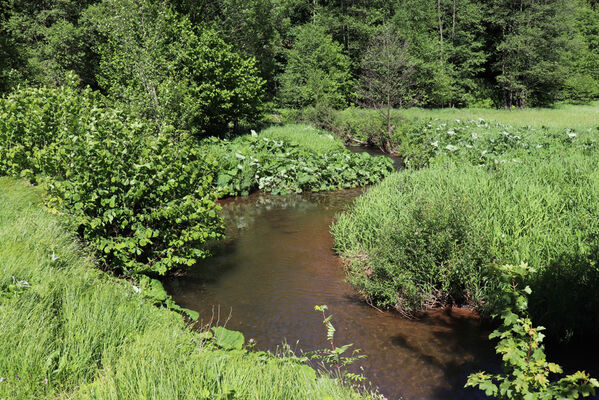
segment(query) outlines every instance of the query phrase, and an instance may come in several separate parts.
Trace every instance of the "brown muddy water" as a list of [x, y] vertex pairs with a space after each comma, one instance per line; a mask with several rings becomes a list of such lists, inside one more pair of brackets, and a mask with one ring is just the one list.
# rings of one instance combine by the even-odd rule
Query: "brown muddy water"
[[204, 323], [217, 318], [220, 310], [220, 323], [244, 333], [246, 339], [254, 338], [259, 349], [274, 350], [285, 341], [294, 349], [307, 351], [326, 347], [326, 334], [320, 314], [313, 310], [316, 304], [327, 304], [337, 330], [335, 340], [337, 345], [352, 343], [369, 357], [357, 363], [369, 381], [389, 399], [472, 399], [485, 398], [478, 391], [463, 388], [468, 373], [482, 369], [498, 369], [492, 345], [487, 339], [489, 332], [472, 312], [456, 309], [440, 310], [429, 313], [417, 320], [407, 320], [389, 312], [380, 312], [364, 304], [344, 279], [343, 265], [332, 250], [333, 241], [328, 229], [336, 213], [345, 209], [361, 191], [350, 190], [332, 193], [279, 196], [257, 194], [244, 198], [230, 199], [222, 203], [228, 238], [214, 247], [215, 256], [194, 266], [187, 275], [165, 281], [165, 287], [179, 305], [198, 311]]

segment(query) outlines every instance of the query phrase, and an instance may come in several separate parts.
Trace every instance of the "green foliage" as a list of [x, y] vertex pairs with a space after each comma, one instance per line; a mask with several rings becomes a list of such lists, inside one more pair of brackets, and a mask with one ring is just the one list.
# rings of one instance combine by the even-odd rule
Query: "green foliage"
[[28, 176], [40, 173], [48, 176], [49, 197], [47, 201], [58, 210], [64, 210], [82, 238], [89, 242], [104, 266], [127, 273], [165, 273], [169, 270], [190, 265], [207, 254], [201, 245], [208, 240], [220, 237], [221, 228], [211, 191], [215, 164], [205, 159], [203, 154], [186, 135], [167, 127], [156, 133], [151, 125], [114, 108], [106, 107], [92, 91], [85, 90], [80, 93], [71, 86], [57, 89], [21, 89], [2, 101], [3, 118], [0, 127], [1, 158], [0, 173], [16, 175], [24, 173]]
[[[599, 319], [595, 318], [599, 309], [599, 297], [595, 288], [599, 281], [597, 252], [599, 227], [599, 192], [597, 170], [599, 159], [596, 150], [585, 156], [579, 148], [557, 149], [553, 152], [515, 161], [505, 156], [509, 162], [494, 164], [487, 168], [442, 159], [429, 168], [393, 174], [357, 199], [352, 209], [340, 216], [332, 228], [336, 249], [346, 260], [350, 280], [368, 300], [379, 306], [399, 309], [406, 314], [444, 304], [469, 304], [489, 312], [497, 311], [489, 296], [497, 291], [496, 282], [487, 273], [487, 266], [495, 264], [517, 264], [526, 259], [537, 271], [528, 283], [536, 291], [531, 300], [532, 317], [547, 326], [554, 335], [562, 337], [599, 331]], [[572, 314], [573, 309], [586, 311]]]
[[555, 152], [559, 149], [579, 149], [584, 152], [596, 149], [599, 144], [596, 134], [590, 129], [583, 130], [536, 128], [530, 126], [524, 127], [515, 127], [497, 122], [490, 122], [478, 117], [478, 120], [463, 120], [445, 121], [433, 120], [426, 122], [421, 122], [418, 129], [402, 139], [401, 144], [406, 166], [410, 168], [420, 168], [436, 162], [444, 162], [449, 159], [454, 160], [466, 161], [474, 165], [491, 165], [521, 160], [528, 157], [541, 157]]
[[[4, 80], [0, 87], [10, 88], [26, 82], [34, 84], [57, 85], [62, 83], [69, 71], [74, 70], [81, 78], [85, 84], [94, 85], [97, 59], [91, 46], [95, 38], [93, 33], [80, 23], [80, 12], [95, 0], [85, 0], [81, 1], [50, 1], [44, 2], [10, 1], [10, 6], [2, 4], [2, 26], [0, 36], [2, 60], [0, 64], [0, 79]], [[6, 70], [2, 70], [5, 62]], [[4, 55], [10, 58], [4, 59]]]
[[203, 143], [210, 155], [218, 160], [219, 171], [216, 183], [223, 195], [245, 195], [257, 189], [275, 194], [309, 191], [321, 191], [362, 186], [378, 182], [392, 171], [392, 161], [385, 157], [372, 157], [367, 154], [352, 154], [327, 134], [320, 134], [313, 130], [311, 135], [298, 140], [298, 132], [307, 131], [305, 126], [272, 128], [259, 134], [243, 136], [232, 141], [213, 139], [207, 139]]
[[334, 336], [336, 330], [331, 321], [333, 315], [327, 315], [328, 306], [324, 305], [317, 305], [313, 308], [318, 312], [322, 312], [323, 324], [326, 328], [326, 340], [331, 348], [325, 348], [308, 353], [308, 358], [312, 360], [317, 360], [322, 363], [324, 368], [335, 371], [337, 377], [343, 382], [350, 382], [357, 383], [365, 381], [365, 377], [361, 375], [349, 372], [344, 368], [366, 357], [365, 355], [359, 355], [360, 349], [354, 349], [350, 356], [344, 355], [354, 344], [348, 344], [338, 347], [335, 345]]
[[241, 350], [245, 342], [244, 336], [241, 332], [229, 330], [219, 326], [220, 327], [214, 327], [211, 329], [213, 333], [213, 338], [216, 345], [226, 350]]
[[166, 2], [156, 1], [106, 0], [90, 8], [84, 14], [88, 22], [103, 38], [97, 47], [100, 58], [98, 82], [111, 98], [125, 102], [144, 117], [155, 120], [158, 125], [169, 124], [189, 131], [196, 135], [220, 134], [230, 129], [229, 124], [237, 124], [247, 119], [254, 119], [260, 114], [264, 81], [258, 77], [254, 59], [241, 57], [213, 31], [207, 28], [198, 33], [188, 19], [174, 12]]
[[342, 107], [346, 105], [351, 94], [353, 84], [349, 69], [349, 59], [343, 54], [341, 46], [328, 35], [322, 27], [310, 23], [297, 28], [293, 48], [286, 52], [287, 63], [284, 71], [279, 77], [281, 102], [288, 106], [304, 107], [310, 105], [324, 104], [331, 107]]
[[528, 297], [531, 293], [530, 286], [524, 286], [528, 275], [535, 272], [524, 263], [519, 266], [506, 265], [500, 268], [499, 279], [502, 283], [501, 291], [506, 307], [501, 313], [503, 324], [488, 337], [492, 339], [500, 339], [495, 348], [497, 353], [502, 356], [504, 373], [500, 374], [489, 374], [481, 372], [470, 375], [465, 386], [477, 387], [488, 396], [508, 400], [531, 399], [577, 399], [581, 397], [595, 396], [599, 381], [582, 371], [562, 377], [558, 380], [551, 380], [552, 374], [563, 374], [562, 367], [546, 360], [543, 343], [544, 335], [542, 326], [533, 327], [532, 323], [527, 314]]
[[279, 357], [270, 353], [241, 350], [228, 351], [217, 348], [213, 339], [207, 337], [210, 331], [197, 332], [186, 327], [181, 316], [164, 308], [157, 308], [153, 300], [129, 282], [106, 275], [95, 268], [95, 260], [83, 251], [75, 238], [64, 230], [59, 217], [50, 214], [40, 205], [42, 189], [6, 178], [0, 179], [0, 304], [0, 397], [8, 399], [72, 398], [77, 399], [218, 399], [239, 398], [286, 399], [327, 398], [343, 400], [375, 397], [353, 391], [326, 375], [316, 376], [313, 370], [294, 357]]

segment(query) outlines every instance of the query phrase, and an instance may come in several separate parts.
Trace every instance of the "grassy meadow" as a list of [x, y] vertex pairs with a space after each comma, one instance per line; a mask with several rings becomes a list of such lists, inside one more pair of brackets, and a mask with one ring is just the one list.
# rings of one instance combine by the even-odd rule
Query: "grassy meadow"
[[557, 104], [550, 108], [533, 108], [506, 110], [502, 109], [469, 108], [457, 109], [453, 108], [435, 109], [409, 108], [411, 109], [401, 110], [400, 114], [408, 118], [451, 120], [451, 119], [472, 120], [482, 119], [496, 121], [508, 125], [525, 127], [529, 126], [538, 128], [545, 127], [549, 128], [582, 130], [599, 128], [599, 102], [595, 101], [589, 104], [574, 105], [570, 104]]
[[[534, 321], [549, 327], [549, 333], [562, 339], [599, 332], [599, 300], [595, 289], [599, 281], [599, 226], [596, 222], [599, 218], [599, 129], [599, 103], [587, 106], [564, 106], [543, 110], [404, 110], [401, 115], [427, 119], [420, 129], [402, 142], [407, 170], [394, 173], [360, 197], [348, 211], [340, 215], [332, 228], [336, 249], [346, 261], [349, 280], [373, 304], [411, 315], [425, 309], [449, 304], [468, 305], [491, 315], [503, 306], [497, 298], [495, 267], [501, 265], [527, 263], [536, 271], [527, 282], [532, 288], [530, 310]], [[585, 312], [572, 313], [574, 309]]]
[[180, 314], [158, 307], [130, 282], [112, 277], [97, 269], [97, 262], [60, 222], [60, 216], [50, 214], [41, 204], [42, 189], [10, 178], [0, 178], [0, 342], [0, 399], [44, 399], [218, 399], [232, 398], [255, 399], [355, 399], [369, 397], [351, 390], [325, 375], [317, 377], [314, 371], [293, 357], [280, 358], [270, 354], [243, 350], [226, 350], [212, 344], [205, 334], [193, 331], [186, 325]]

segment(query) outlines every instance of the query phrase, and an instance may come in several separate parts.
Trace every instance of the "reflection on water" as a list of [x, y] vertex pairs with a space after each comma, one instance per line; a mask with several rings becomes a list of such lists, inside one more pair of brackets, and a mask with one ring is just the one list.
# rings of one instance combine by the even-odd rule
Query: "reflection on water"
[[231, 199], [223, 202], [228, 238], [214, 247], [215, 256], [196, 265], [188, 275], [164, 282], [167, 289], [182, 306], [199, 311], [202, 319], [209, 322], [214, 310], [219, 307], [221, 324], [231, 312], [228, 328], [242, 331], [246, 337], [256, 339], [258, 348], [272, 350], [285, 341], [304, 350], [326, 347], [325, 334], [319, 314], [313, 310], [315, 304], [328, 304], [337, 331], [335, 338], [337, 345], [352, 343], [369, 357], [359, 362], [368, 379], [390, 399], [467, 399], [484, 398], [478, 391], [462, 389], [468, 373], [484, 368], [496, 368], [483, 360], [495, 360], [491, 346], [487, 340], [488, 331], [480, 327], [480, 322], [472, 313], [457, 309], [434, 311], [418, 320], [405, 320], [391, 313], [382, 313], [364, 304], [344, 280], [342, 265], [331, 249], [333, 243], [328, 228], [335, 214], [347, 206], [361, 190], [349, 190], [335, 193], [282, 196], [254, 195], [244, 198]]

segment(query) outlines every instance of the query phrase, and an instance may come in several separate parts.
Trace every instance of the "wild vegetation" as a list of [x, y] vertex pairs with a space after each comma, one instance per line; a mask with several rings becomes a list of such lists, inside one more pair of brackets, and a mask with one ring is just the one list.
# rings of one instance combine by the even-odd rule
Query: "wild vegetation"
[[[410, 314], [439, 304], [469, 304], [490, 315], [503, 309], [496, 296], [504, 289], [489, 271], [495, 265], [528, 263], [537, 271], [524, 279], [532, 289], [529, 308], [533, 321], [545, 324], [559, 338], [599, 333], [599, 308], [597, 263], [599, 226], [597, 162], [599, 78], [599, 6], [595, 0], [397, 0], [389, 1], [229, 0], [217, 1], [162, 0], [0, 1], [0, 175], [19, 176], [45, 189], [18, 189], [7, 179], [0, 219], [7, 264], [0, 288], [4, 345], [0, 357], [0, 395], [41, 397], [212, 397], [305, 398], [357, 396], [325, 377], [316, 378], [293, 358], [281, 360], [259, 353], [221, 351], [218, 340], [185, 329], [178, 314], [152, 308], [151, 304], [196, 316], [176, 305], [154, 277], [187, 267], [209, 255], [204, 245], [224, 234], [216, 199], [260, 190], [276, 194], [340, 189], [383, 182], [365, 195], [333, 225], [336, 249], [346, 258], [350, 279], [371, 303]], [[52, 218], [36, 208], [34, 194], [40, 192], [45, 205], [90, 248], [97, 266], [129, 280], [120, 282], [91, 269]], [[401, 157], [408, 171], [393, 174], [389, 159], [351, 154], [342, 143], [373, 146]], [[498, 380], [482, 374], [477, 382], [496, 394], [489, 382]], [[17, 249], [33, 261], [23, 265], [17, 258]], [[160, 371], [175, 370], [167, 383]], [[297, 381], [299, 386], [280, 385], [284, 380]], [[280, 126], [254, 132], [269, 123]], [[31, 213], [41, 218], [34, 227]]]
[[294, 192], [331, 190], [362, 186], [378, 182], [390, 173], [393, 169], [391, 160], [385, 157], [372, 157], [366, 153], [354, 154], [345, 149], [341, 141], [328, 134], [307, 126], [293, 125], [279, 128], [273, 127], [258, 134], [241, 136], [231, 141], [215, 139], [206, 139], [202, 143], [207, 152], [215, 157], [219, 170], [216, 182], [222, 194], [229, 195], [245, 195], [256, 190], [279, 194]]
[[242, 334], [221, 328], [198, 331], [190, 330], [180, 314], [155, 306], [155, 294], [144, 288], [103, 273], [96, 267], [99, 262], [81, 246], [72, 233], [65, 230], [60, 217], [49, 213], [41, 204], [43, 189], [12, 179], [0, 178], [0, 304], [0, 396], [4, 398], [91, 399], [117, 399], [130, 398], [163, 399], [192, 398], [302, 399], [314, 398], [349, 399], [369, 398], [368, 394], [360, 394], [341, 385], [323, 371], [319, 374], [291, 354], [276, 356], [271, 353], [248, 351]]
[[[599, 305], [593, 291], [598, 278], [595, 267], [597, 261], [597, 194], [597, 135], [594, 131], [578, 132], [512, 127], [480, 121], [444, 123], [423, 133], [422, 143], [429, 150], [420, 156], [418, 167], [430, 167], [394, 174], [359, 198], [349, 213], [342, 214], [332, 228], [336, 248], [347, 260], [350, 279], [375, 305], [395, 308], [408, 314], [431, 307], [450, 303], [469, 304], [492, 313], [496, 306], [488, 299], [497, 289], [487, 273], [489, 266], [527, 262], [538, 271], [527, 283], [534, 289], [530, 308], [533, 319], [548, 327], [550, 332], [561, 337], [598, 331], [599, 323], [590, 315]], [[589, 309], [578, 319], [569, 309]], [[408, 157], [407, 165], [416, 167]]]

